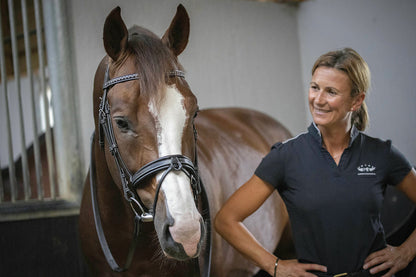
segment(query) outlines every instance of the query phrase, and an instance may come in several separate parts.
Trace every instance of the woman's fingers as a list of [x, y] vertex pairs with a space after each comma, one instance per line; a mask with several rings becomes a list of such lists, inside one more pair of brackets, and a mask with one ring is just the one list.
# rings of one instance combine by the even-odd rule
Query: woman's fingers
[[319, 271], [326, 272], [327, 268], [324, 266], [316, 264], [306, 264], [300, 263], [296, 260], [280, 260], [278, 265], [277, 268], [276, 276], [279, 277], [285, 277], [289, 276], [294, 277], [316, 277], [316, 275], [312, 273], [308, 272], [309, 271]]
[[387, 270], [389, 271], [382, 276], [385, 277], [389, 277], [406, 267], [408, 263], [405, 256], [401, 251], [400, 247], [394, 247], [388, 245], [385, 249], [375, 252], [371, 254], [366, 258], [365, 263], [363, 267], [365, 269], [370, 269], [370, 274], [374, 274]]

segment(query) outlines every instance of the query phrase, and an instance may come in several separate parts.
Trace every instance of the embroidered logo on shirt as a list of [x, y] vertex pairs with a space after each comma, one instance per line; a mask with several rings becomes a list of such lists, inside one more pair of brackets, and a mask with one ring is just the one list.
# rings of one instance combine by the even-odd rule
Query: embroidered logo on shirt
[[370, 164], [363, 164], [358, 167], [357, 168], [358, 172], [357, 175], [376, 175], [375, 171], [376, 169], [376, 167]]

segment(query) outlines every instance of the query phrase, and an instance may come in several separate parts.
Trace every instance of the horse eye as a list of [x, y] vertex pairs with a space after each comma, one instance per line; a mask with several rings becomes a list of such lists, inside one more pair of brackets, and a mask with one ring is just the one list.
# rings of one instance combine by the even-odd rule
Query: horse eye
[[127, 119], [126, 119], [122, 117], [117, 117], [119, 118], [115, 118], [115, 123], [116, 121], [117, 126], [122, 132], [126, 132], [130, 129], [130, 125]]
[[200, 111], [199, 108], [198, 108], [194, 114], [193, 118], [195, 119], [198, 115], [199, 111]]

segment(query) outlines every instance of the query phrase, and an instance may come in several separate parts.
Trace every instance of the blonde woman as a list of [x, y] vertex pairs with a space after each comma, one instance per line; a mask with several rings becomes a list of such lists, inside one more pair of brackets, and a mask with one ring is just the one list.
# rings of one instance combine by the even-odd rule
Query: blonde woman
[[[278, 277], [295, 276], [352, 276], [356, 277], [369, 276], [380, 276], [391, 277], [398, 271], [406, 267], [416, 254], [416, 231], [399, 247], [387, 246], [380, 216], [385, 186], [394, 185], [416, 203], [416, 172], [399, 151], [388, 141], [373, 138], [363, 133], [368, 123], [368, 117], [365, 97], [370, 85], [370, 72], [367, 64], [357, 52], [349, 48], [323, 54], [313, 66], [308, 98], [310, 110], [313, 120], [307, 131], [285, 142], [275, 144], [268, 155], [261, 162], [251, 179], [233, 194], [216, 216], [215, 228], [225, 239], [245, 256], [272, 276]], [[297, 260], [281, 260], [264, 249], [242, 224], [243, 220], [259, 208], [276, 188], [287, 206], [292, 227]]]

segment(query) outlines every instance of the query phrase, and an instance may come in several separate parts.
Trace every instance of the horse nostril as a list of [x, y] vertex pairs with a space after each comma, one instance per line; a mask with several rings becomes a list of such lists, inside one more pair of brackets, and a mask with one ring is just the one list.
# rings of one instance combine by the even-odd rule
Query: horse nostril
[[165, 223], [163, 225], [163, 232], [164, 236], [166, 239], [166, 241], [173, 242], [173, 239], [170, 231], [170, 227], [171, 227], [174, 225], [175, 221], [174, 219], [169, 212], [170, 211], [167, 211]]
[[185, 251], [182, 245], [176, 242], [175, 242], [169, 229], [170, 227], [167, 223], [164, 227], [164, 233], [163, 231], [164, 239], [164, 244], [163, 242], [164, 248], [164, 253], [169, 257], [175, 257], [176, 260], [183, 261], [187, 260], [190, 258]]
[[167, 241], [169, 242], [173, 242], [173, 239], [171, 233], [169, 229], [170, 229], [170, 225], [166, 224], [168, 225], [165, 225], [164, 230], [164, 236], [166, 240]]
[[170, 227], [169, 225], [165, 225], [164, 227], [164, 231], [163, 233], [164, 237], [163, 239], [165, 240], [166, 244], [168, 247], [169, 248], [171, 248], [174, 244], [175, 246], [175, 242], [170, 231]]

